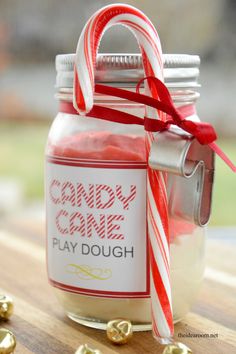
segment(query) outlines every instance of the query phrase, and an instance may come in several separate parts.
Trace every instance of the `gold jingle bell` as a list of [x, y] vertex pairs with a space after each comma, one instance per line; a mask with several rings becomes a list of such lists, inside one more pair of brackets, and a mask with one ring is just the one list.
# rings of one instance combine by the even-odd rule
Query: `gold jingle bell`
[[91, 349], [90, 346], [89, 348], [87, 344], [83, 344], [85, 345], [81, 345], [76, 351], [75, 354], [102, 354], [102, 352], [98, 349]]
[[14, 350], [16, 346], [16, 341], [15, 337], [12, 332], [6, 329], [2, 328], [0, 330], [0, 354], [8, 354], [13, 353]]
[[163, 354], [192, 354], [192, 350], [182, 343], [178, 342], [174, 342], [176, 343], [169, 344], [166, 346], [163, 352]]
[[0, 319], [6, 320], [10, 318], [13, 313], [13, 308], [14, 308], [13, 304], [13, 300], [8, 296], [0, 294]]
[[132, 324], [129, 320], [121, 319], [115, 319], [108, 322], [106, 331], [108, 339], [114, 343], [119, 345], [127, 343], [129, 341], [133, 334]]

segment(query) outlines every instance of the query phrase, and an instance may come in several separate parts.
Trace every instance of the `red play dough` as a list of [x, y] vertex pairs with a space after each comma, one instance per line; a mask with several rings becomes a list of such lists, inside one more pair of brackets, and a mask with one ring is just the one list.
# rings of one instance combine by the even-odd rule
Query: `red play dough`
[[146, 156], [145, 149], [145, 143], [143, 137], [124, 135], [118, 135], [107, 132], [85, 132], [64, 138], [55, 145], [50, 145], [50, 155], [67, 157], [106, 160], [112, 160], [145, 161]]

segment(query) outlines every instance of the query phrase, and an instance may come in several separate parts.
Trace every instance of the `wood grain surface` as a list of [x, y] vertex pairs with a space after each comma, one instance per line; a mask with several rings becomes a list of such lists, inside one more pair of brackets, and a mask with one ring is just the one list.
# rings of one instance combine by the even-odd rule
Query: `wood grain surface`
[[[84, 327], [73, 322], [65, 316], [53, 293], [52, 288], [48, 285], [45, 261], [45, 247], [44, 226], [42, 221], [32, 219], [28, 220], [21, 217], [2, 222], [0, 233], [0, 293], [8, 294], [14, 299], [15, 309], [14, 314], [9, 321], [0, 323], [0, 327], [11, 329], [17, 338], [16, 354], [70, 354], [74, 353], [79, 346], [86, 343], [95, 348], [99, 348], [103, 354], [115, 354], [119, 353], [128, 354], [157, 354], [162, 353], [163, 348], [153, 339], [150, 332], [135, 333], [131, 341], [126, 345], [119, 347], [111, 344], [107, 339], [104, 331], [96, 330]], [[207, 260], [206, 277], [197, 301], [192, 310], [182, 321], [175, 326], [175, 339], [186, 344], [197, 354], [236, 354], [236, 269], [235, 265], [236, 243], [236, 235], [228, 235], [225, 228], [224, 237], [214, 236], [213, 230], [207, 242]]]

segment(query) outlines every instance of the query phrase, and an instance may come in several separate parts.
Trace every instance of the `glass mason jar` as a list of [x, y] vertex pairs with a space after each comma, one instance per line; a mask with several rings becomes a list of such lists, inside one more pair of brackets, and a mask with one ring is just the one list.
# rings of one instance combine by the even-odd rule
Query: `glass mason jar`
[[[56, 56], [57, 79], [56, 84], [58, 91], [56, 95], [60, 102], [60, 108], [51, 128], [46, 149], [47, 168], [46, 187], [47, 211], [47, 257], [49, 281], [54, 288], [57, 297], [69, 317], [75, 321], [90, 327], [105, 329], [108, 321], [115, 318], [127, 318], [132, 321], [135, 330], [146, 330], [151, 329], [148, 252], [146, 229], [146, 162], [143, 127], [132, 125], [125, 125], [77, 115], [64, 106], [72, 107], [72, 97], [74, 54]], [[170, 218], [170, 236], [171, 280], [174, 322], [177, 322], [185, 316], [194, 300], [203, 277], [204, 265], [204, 235], [205, 229], [187, 221]], [[189, 119], [198, 120], [194, 106], [199, 95], [197, 91], [200, 60], [198, 56], [186, 55], [164, 55], [164, 72], [165, 80], [176, 106], [188, 109]], [[139, 54], [99, 54], [97, 60], [96, 81], [132, 90], [143, 76], [142, 62]], [[128, 112], [143, 117], [145, 108], [140, 104], [102, 95], [95, 95], [95, 103]]]

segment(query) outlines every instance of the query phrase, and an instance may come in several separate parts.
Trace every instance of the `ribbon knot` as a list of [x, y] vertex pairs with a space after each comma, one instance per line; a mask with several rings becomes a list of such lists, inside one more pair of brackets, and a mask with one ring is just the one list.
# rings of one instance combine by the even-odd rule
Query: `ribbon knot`
[[171, 125], [175, 125], [194, 136], [199, 142], [199, 143], [204, 145], [209, 144], [215, 141], [218, 138], [214, 129], [209, 123], [203, 122], [196, 122], [183, 118], [175, 107], [170, 94], [167, 88], [164, 83], [155, 77], [147, 77], [140, 80], [136, 88], [136, 92], [140, 95], [140, 90], [141, 84], [147, 80], [149, 84], [149, 87], [153, 88], [154, 87], [158, 93], [159, 99], [155, 101], [155, 107], [151, 105], [153, 108], [157, 108], [171, 116], [172, 118], [165, 121], [158, 120], [145, 117], [145, 121], [144, 124], [145, 130], [154, 132], [155, 131], [162, 131], [168, 129]]
[[169, 119], [170, 120], [162, 121], [158, 119], [153, 119], [145, 116], [144, 119], [144, 129], [149, 132], [154, 132], [163, 131], [168, 129], [170, 125], [175, 123], [174, 121]]

